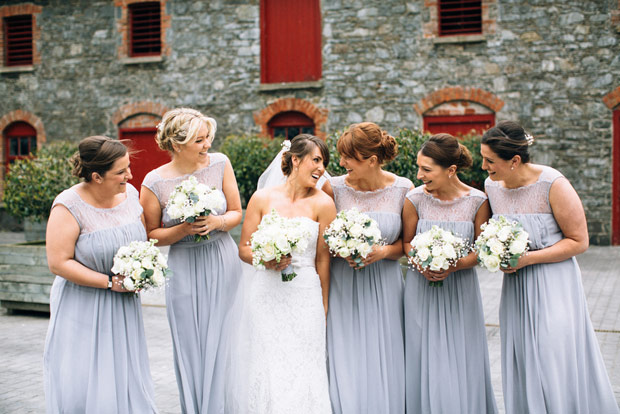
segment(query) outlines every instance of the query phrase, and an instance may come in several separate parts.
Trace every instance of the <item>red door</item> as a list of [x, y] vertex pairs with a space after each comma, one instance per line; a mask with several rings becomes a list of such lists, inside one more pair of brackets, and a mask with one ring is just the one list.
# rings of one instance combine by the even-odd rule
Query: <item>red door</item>
[[321, 16], [319, 0], [260, 0], [261, 57], [261, 83], [267, 83], [318, 81], [321, 76]]
[[470, 134], [474, 130], [477, 134], [482, 134], [495, 124], [495, 114], [482, 114], [478, 115], [440, 116], [424, 116], [424, 131], [434, 134], [439, 133], [448, 133], [454, 136]]
[[620, 245], [620, 109], [616, 109], [613, 113], [613, 149], [612, 160], [613, 166], [612, 189], [612, 244], [616, 245]]
[[131, 141], [131, 146], [134, 153], [131, 158], [131, 170], [133, 177], [130, 183], [140, 191], [142, 182], [146, 174], [152, 170], [170, 161], [170, 157], [167, 151], [164, 151], [159, 148], [155, 140], [156, 128], [138, 128], [134, 129], [121, 129], [119, 132], [120, 139], [126, 139]]

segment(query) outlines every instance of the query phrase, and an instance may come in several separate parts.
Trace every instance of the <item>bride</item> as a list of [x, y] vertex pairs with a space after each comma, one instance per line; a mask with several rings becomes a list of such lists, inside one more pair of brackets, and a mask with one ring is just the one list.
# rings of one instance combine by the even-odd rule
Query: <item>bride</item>
[[[332, 199], [316, 187], [328, 163], [329, 155], [325, 142], [311, 135], [301, 134], [292, 139], [282, 152], [281, 170], [287, 180], [282, 184], [258, 190], [248, 203], [239, 246], [239, 255], [244, 262], [252, 264], [252, 254], [249, 241], [262, 219], [274, 208], [282, 217], [297, 217], [311, 236], [306, 250], [284, 258], [278, 263], [272, 261], [265, 264], [266, 270], [246, 270], [232, 313], [231, 325], [235, 330], [229, 363], [227, 394], [227, 413], [331, 413], [326, 362], [326, 318], [329, 283], [329, 253], [322, 236], [325, 228], [335, 218], [336, 210]], [[297, 275], [292, 281], [283, 282], [279, 273], [290, 264]], [[265, 182], [278, 182], [279, 171], [270, 171]]]

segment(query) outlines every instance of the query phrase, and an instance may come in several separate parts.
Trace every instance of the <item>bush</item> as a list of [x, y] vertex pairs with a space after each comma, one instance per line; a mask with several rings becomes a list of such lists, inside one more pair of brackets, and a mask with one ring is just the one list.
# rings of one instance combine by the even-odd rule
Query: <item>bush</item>
[[72, 175], [72, 166], [69, 159], [77, 150], [77, 145], [66, 141], [58, 141], [46, 145], [38, 152], [37, 156], [16, 161], [11, 165], [5, 181], [4, 203], [9, 214], [18, 218], [28, 218], [38, 222], [47, 219], [54, 199], [59, 193], [77, 183], [80, 180]]
[[[430, 137], [430, 133], [422, 133], [420, 130], [400, 129], [394, 137], [398, 143], [399, 152], [395, 159], [384, 166], [385, 170], [392, 172], [397, 175], [409, 178], [417, 187], [423, 183], [416, 178], [417, 174], [417, 166], [416, 162], [417, 154], [423, 143]], [[469, 149], [472, 154], [474, 163], [470, 169], [459, 172], [459, 176], [462, 181], [478, 189], [483, 189], [484, 181], [487, 175], [481, 168], [482, 160], [480, 154], [480, 137], [475, 135], [468, 135], [463, 137], [461, 142]], [[327, 169], [329, 173], [335, 176], [341, 175], [346, 173], [345, 169], [339, 166], [340, 155], [337, 153], [336, 143], [341, 133], [340, 131], [329, 136], [326, 142], [328, 146], [330, 154], [330, 161]]]
[[230, 135], [225, 138], [219, 147], [219, 151], [227, 155], [230, 160], [235, 173], [243, 207], [245, 207], [251, 196], [255, 192], [258, 179], [262, 173], [281, 149], [281, 140], [266, 138], [253, 135], [248, 136], [244, 135]]

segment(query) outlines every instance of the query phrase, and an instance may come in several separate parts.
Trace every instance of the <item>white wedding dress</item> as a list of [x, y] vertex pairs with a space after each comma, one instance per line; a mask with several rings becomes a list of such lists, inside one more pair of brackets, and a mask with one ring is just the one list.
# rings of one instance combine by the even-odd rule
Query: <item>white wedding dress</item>
[[283, 282], [279, 271], [255, 269], [246, 264], [244, 275], [233, 312], [233, 325], [236, 332], [233, 336], [233, 346], [229, 360], [229, 372], [227, 392], [227, 412], [243, 414], [310, 413], [331, 413], [326, 360], [326, 324], [320, 280], [316, 271], [315, 262], [319, 223], [305, 217], [300, 217], [301, 225], [306, 226], [310, 236], [306, 250], [292, 255], [292, 267], [297, 276], [291, 281]]

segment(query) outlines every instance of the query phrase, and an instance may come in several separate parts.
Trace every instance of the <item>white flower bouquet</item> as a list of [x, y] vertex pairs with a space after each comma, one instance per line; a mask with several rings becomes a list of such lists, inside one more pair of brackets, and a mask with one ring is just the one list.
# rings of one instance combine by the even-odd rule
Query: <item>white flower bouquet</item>
[[170, 272], [168, 267], [166, 258], [154, 244], [158, 241], [154, 239], [147, 241], [133, 241], [129, 245], [120, 247], [115, 256], [111, 271], [115, 274], [121, 275], [125, 277], [122, 283], [124, 288], [128, 290], [135, 291], [145, 290], [152, 287], [159, 287], [163, 285]]
[[[169, 217], [173, 219], [179, 219], [191, 223], [195, 221], [198, 216], [205, 216], [211, 214], [216, 214], [214, 210], [222, 208], [225, 204], [225, 199], [221, 193], [216, 188], [208, 186], [199, 182], [194, 176], [190, 176], [189, 178], [176, 185], [168, 200], [166, 207]], [[209, 235], [203, 236], [197, 234], [193, 236], [196, 243], [209, 238]]]
[[[453, 234], [452, 232], [445, 230], [434, 224], [431, 229], [416, 235], [410, 243], [412, 248], [408, 255], [408, 261], [413, 268], [417, 270], [423, 270], [430, 269], [431, 271], [440, 272], [448, 269], [452, 266], [456, 264], [459, 259], [468, 255], [471, 250], [469, 245], [466, 240]], [[429, 281], [429, 285], [438, 287], [443, 285], [443, 281]]]
[[[299, 219], [282, 217], [272, 208], [271, 212], [263, 217], [257, 229], [252, 235], [250, 240], [252, 255], [252, 263], [254, 267], [261, 270], [265, 269], [265, 263], [275, 259], [278, 264], [283, 256], [289, 255], [293, 252], [299, 252], [303, 251], [307, 248], [310, 235], [309, 231], [304, 227]], [[287, 272], [288, 267], [281, 273], [282, 281], [290, 281], [296, 276], [296, 272]]]
[[376, 244], [382, 245], [381, 233], [377, 222], [367, 215], [360, 212], [355, 208], [352, 209], [340, 211], [332, 222], [325, 230], [323, 236], [329, 249], [332, 254], [336, 254], [343, 258], [351, 257], [356, 263], [360, 264], [365, 257], [372, 251], [372, 246]]
[[519, 257], [525, 254], [529, 249], [528, 233], [524, 230], [521, 224], [515, 221], [508, 221], [503, 215], [496, 219], [491, 219], [486, 223], [481, 226], [482, 232], [476, 240], [474, 247], [477, 253], [478, 262], [482, 266], [492, 272], [497, 272], [502, 267], [516, 267]]

